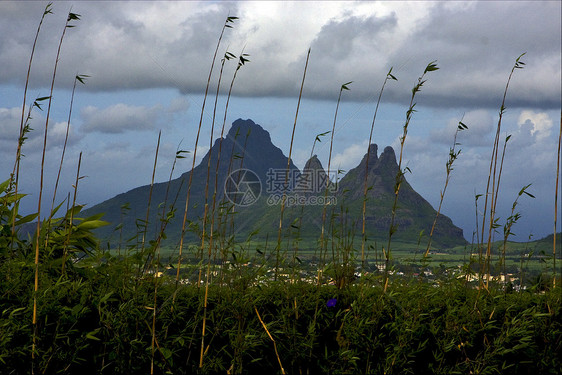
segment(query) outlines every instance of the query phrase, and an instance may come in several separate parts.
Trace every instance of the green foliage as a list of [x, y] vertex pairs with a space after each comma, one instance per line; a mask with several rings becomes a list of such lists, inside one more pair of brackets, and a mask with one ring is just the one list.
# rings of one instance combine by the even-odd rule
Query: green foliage
[[[385, 294], [381, 287], [361, 288], [359, 284], [341, 290], [329, 285], [318, 287], [311, 283], [257, 282], [252, 276], [246, 285], [235, 283], [229, 288], [211, 284], [208, 297], [206, 347], [202, 369], [198, 367], [199, 343], [201, 339], [202, 289], [193, 284], [184, 285], [178, 290], [175, 304], [171, 298], [174, 293], [173, 275], [160, 277], [157, 299], [157, 352], [155, 358], [157, 373], [214, 373], [218, 372], [245, 373], [279, 368], [270, 339], [255, 314], [256, 307], [276, 343], [279, 355], [287, 373], [481, 373], [517, 373], [560, 371], [562, 364], [558, 356], [562, 331], [561, 296], [559, 291], [510, 293], [506, 294], [499, 289], [484, 293], [469, 287], [461, 279], [444, 279], [438, 287], [412, 279], [393, 280]], [[127, 261], [101, 252], [80, 267], [81, 277], [72, 279], [44, 278], [39, 303], [39, 341], [36, 349], [38, 370], [50, 373], [86, 371], [119, 374], [147, 372], [150, 367], [150, 353], [153, 276], [149, 275], [136, 280], [127, 270]], [[30, 288], [18, 293], [10, 292], [33, 274], [27, 265], [11, 261], [1, 267], [12, 277], [19, 273], [19, 278], [2, 280], [3, 297], [0, 308], [0, 359], [5, 369], [21, 372], [28, 368], [31, 337], [26, 318], [30, 313]]]

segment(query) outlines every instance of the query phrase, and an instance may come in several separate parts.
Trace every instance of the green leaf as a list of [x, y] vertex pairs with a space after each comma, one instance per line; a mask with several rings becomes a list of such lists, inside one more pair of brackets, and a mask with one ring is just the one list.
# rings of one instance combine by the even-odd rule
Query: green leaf
[[11, 179], [9, 179], [0, 184], [0, 192], [3, 192], [7, 190], [5, 189], [9, 186]]
[[389, 78], [394, 80], [397, 81], [397, 78], [393, 75], [391, 73], [393, 68], [392, 66], [387, 74], [387, 79]]
[[431, 61], [427, 66], [424, 72], [424, 74], [431, 71], [435, 71], [439, 69], [436, 64], [436, 61]]
[[188, 155], [190, 152], [191, 151], [183, 150], [178, 150], [176, 153], [176, 159], [182, 159], [186, 157], [181, 154], [187, 153]]
[[87, 75], [76, 75], [75, 79], [80, 82], [80, 83], [85, 84], [85, 80], [91, 76]]
[[78, 228], [83, 229], [95, 229], [104, 226], [109, 225], [109, 223], [105, 221], [101, 220], [87, 220], [89, 221], [84, 221], [77, 225]]
[[97, 341], [101, 341], [102, 340], [98, 338], [94, 335], [97, 334], [99, 332], [99, 328], [93, 331], [89, 332], [86, 334], [86, 338]]
[[530, 193], [529, 193], [525, 191], [523, 193], [532, 198], [535, 198], [535, 196]]
[[349, 81], [351, 82], [348, 82], [342, 85], [340, 91], [343, 90], [351, 90], [348, 88], [348, 84], [349, 86], [352, 82], [353, 84], [353, 81]]
[[106, 303], [109, 299], [114, 293], [113, 291], [112, 291], [108, 293], [103, 296], [100, 300], [100, 304], [102, 303]]
[[38, 217], [38, 214], [36, 213], [32, 214], [27, 215], [20, 219], [15, 222], [16, 227], [17, 226], [30, 222], [34, 220]]
[[44, 13], [44, 15], [48, 14], [52, 14], [52, 2], [50, 2], [50, 4], [49, 2], [45, 8]]
[[71, 13], [71, 11], [68, 15], [67, 22], [71, 21], [72, 20], [80, 20], [81, 15], [75, 13]]

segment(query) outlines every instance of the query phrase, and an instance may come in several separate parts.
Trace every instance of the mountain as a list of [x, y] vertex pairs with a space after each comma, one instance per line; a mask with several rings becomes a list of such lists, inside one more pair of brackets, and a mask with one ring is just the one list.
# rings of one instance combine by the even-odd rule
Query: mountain
[[[391, 221], [391, 216], [397, 174], [399, 170], [394, 151], [391, 147], [386, 147], [380, 157], [377, 154], [377, 144], [372, 144], [369, 149], [368, 172], [367, 168], [367, 153], [356, 168], [349, 171], [340, 182], [338, 191], [343, 195], [347, 194], [346, 199], [349, 207], [362, 207], [365, 177], [367, 173], [367, 199], [366, 227], [370, 229], [372, 236], [380, 237], [380, 232], [387, 236]], [[395, 221], [398, 225], [396, 237], [413, 238], [423, 230], [425, 234], [429, 235], [436, 213], [430, 203], [414, 190], [405, 179], [401, 183]], [[454, 225], [451, 219], [440, 213], [433, 235], [435, 242], [444, 247], [450, 247], [464, 243], [463, 230]]]
[[[377, 155], [377, 145], [369, 145], [367, 169], [367, 153], [356, 168], [352, 169], [339, 181], [333, 176], [328, 176], [316, 154], [307, 162], [302, 172], [272, 143], [269, 133], [251, 120], [235, 120], [225, 139], [218, 139], [193, 172], [188, 214], [188, 221], [191, 229], [187, 236], [189, 241], [195, 241], [201, 227], [207, 201], [207, 212], [212, 212], [212, 198], [216, 181], [216, 201], [214, 229], [221, 223], [224, 233], [233, 234], [241, 241], [249, 234], [255, 232], [257, 237], [277, 238], [281, 210], [280, 202], [285, 192], [286, 203], [283, 216], [283, 229], [303, 239], [318, 240], [323, 226], [326, 234], [352, 237], [361, 235], [365, 175], [369, 189], [367, 193], [366, 230], [368, 240], [382, 241], [388, 238], [394, 194], [394, 187], [398, 167], [393, 149], [387, 146], [381, 155]], [[133, 237], [146, 217], [150, 186], [142, 186], [103, 202], [86, 210], [83, 215], [105, 212], [104, 219], [114, 224], [100, 230], [99, 237], [110, 238], [113, 247], [116, 239]], [[190, 171], [169, 182], [154, 184], [151, 199], [148, 238], [154, 238], [161, 224], [158, 218], [162, 217], [164, 206], [168, 212], [175, 206], [175, 215], [165, 229], [169, 245], [177, 243], [180, 236]], [[436, 213], [432, 206], [404, 180], [401, 186], [395, 222], [398, 226], [393, 238], [405, 242], [416, 243], [422, 230], [428, 235]], [[460, 230], [446, 216], [440, 215], [432, 242], [435, 246], [450, 247], [466, 243]], [[209, 186], [207, 200], [204, 195], [207, 181]], [[112, 229], [121, 223], [123, 228], [116, 232]], [[211, 219], [208, 214], [206, 233]], [[129, 210], [122, 209], [128, 203]]]
[[[307, 191], [294, 191], [289, 195], [288, 202], [293, 203], [286, 211], [283, 227], [296, 226], [302, 238], [311, 237], [318, 238], [323, 226], [325, 231], [331, 233], [335, 231], [338, 236], [362, 236], [363, 203], [365, 195], [365, 176], [367, 176], [366, 213], [366, 239], [385, 242], [388, 238], [392, 217], [392, 207], [394, 203], [394, 189], [397, 174], [399, 170], [394, 151], [391, 147], [386, 147], [379, 157], [377, 144], [372, 144], [358, 166], [348, 171], [340, 181], [330, 181], [318, 158], [314, 156], [307, 162], [300, 177], [307, 183], [298, 181], [296, 188], [306, 185]], [[437, 211], [404, 179], [401, 185], [395, 219], [397, 229], [393, 236], [393, 240], [416, 244], [423, 230], [426, 244]], [[465, 244], [462, 229], [455, 226], [447, 216], [440, 214], [433, 234], [432, 245], [447, 248]], [[279, 208], [275, 207], [273, 211], [262, 215], [259, 221], [260, 228], [273, 228], [267, 233], [271, 236], [276, 233], [279, 220]], [[327, 206], [324, 214], [324, 202]]]
[[[204, 215], [205, 202], [211, 207], [216, 178], [217, 203], [224, 199], [225, 181], [232, 183], [235, 179], [244, 176], [236, 171], [242, 168], [252, 171], [260, 181], [268, 181], [268, 170], [286, 171], [288, 159], [279, 148], [272, 143], [269, 133], [251, 120], [235, 120], [225, 138], [214, 140], [213, 147], [193, 170], [188, 215], [188, 222], [195, 223]], [[138, 219], [145, 221], [151, 186], [147, 185], [130, 190], [83, 211], [83, 216], [104, 212], [104, 219], [114, 225], [101, 228], [98, 233], [103, 238], [117, 238], [118, 234], [114, 232], [114, 227], [122, 223], [123, 239], [132, 237], [138, 230]], [[149, 239], [161, 228], [158, 215], [162, 215], [163, 210], [162, 203], [166, 201], [165, 209], [169, 212], [172, 205], [176, 208], [175, 216], [166, 227], [167, 237], [173, 240], [180, 236], [190, 176], [190, 172], [186, 172], [176, 179], [166, 182], [153, 184], [150, 211]], [[300, 170], [290, 161], [290, 174], [295, 178], [299, 176]], [[207, 201], [205, 197], [207, 179], [209, 184]], [[226, 181], [230, 172], [236, 178]], [[122, 209], [126, 204], [128, 209]], [[217, 159], [219, 164], [217, 169]]]

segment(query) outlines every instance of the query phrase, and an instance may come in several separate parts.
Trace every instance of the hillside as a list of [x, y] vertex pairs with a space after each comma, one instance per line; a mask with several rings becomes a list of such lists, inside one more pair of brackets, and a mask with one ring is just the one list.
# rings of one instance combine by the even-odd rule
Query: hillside
[[[217, 180], [214, 230], [221, 223], [220, 229], [242, 241], [252, 232], [256, 238], [277, 238], [281, 208], [279, 203], [284, 191], [288, 198], [284, 213], [283, 228], [311, 242], [319, 238], [322, 227], [332, 236], [353, 238], [361, 235], [365, 172], [367, 176], [366, 234], [369, 241], [383, 241], [388, 238], [394, 194], [394, 185], [398, 167], [393, 149], [387, 146], [379, 156], [375, 143], [369, 147], [369, 167], [366, 154], [358, 166], [352, 169], [339, 181], [329, 181], [320, 161], [315, 155], [307, 162], [302, 173], [291, 161], [290, 172], [286, 173], [288, 160], [281, 150], [272, 143], [269, 133], [251, 120], [236, 120], [224, 139], [217, 139], [211, 149], [194, 169], [187, 219], [191, 229], [187, 234], [188, 241], [195, 241], [201, 233], [205, 202], [208, 206], [208, 213], [212, 212], [213, 192]], [[124, 240], [135, 236], [146, 215], [150, 186], [141, 186], [85, 210], [85, 215], [105, 212], [104, 219], [113, 224], [100, 230], [99, 235], [104, 238], [121, 236]], [[172, 246], [179, 241], [190, 171], [169, 182], [153, 185], [148, 232], [148, 238], [154, 238], [160, 227], [159, 217], [163, 217], [164, 209], [175, 212], [166, 229], [166, 243]], [[395, 223], [399, 226], [393, 238], [399, 241], [417, 243], [421, 230], [428, 235], [436, 213], [432, 206], [405, 181], [401, 186]], [[455, 226], [448, 217], [440, 215], [432, 243], [436, 246], [451, 247], [465, 244], [461, 229]], [[209, 186], [207, 200], [204, 192], [208, 180]], [[122, 223], [122, 228], [117, 233], [114, 228]], [[205, 233], [209, 233], [210, 214]], [[220, 149], [220, 161], [216, 167]]]

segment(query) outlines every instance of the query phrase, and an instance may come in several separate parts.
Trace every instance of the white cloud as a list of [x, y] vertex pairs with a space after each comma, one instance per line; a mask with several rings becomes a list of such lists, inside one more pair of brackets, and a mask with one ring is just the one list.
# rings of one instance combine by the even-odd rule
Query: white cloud
[[92, 132], [111, 133], [122, 133], [128, 131], [151, 130], [155, 128], [162, 110], [162, 105], [156, 105], [151, 107], [133, 106], [120, 103], [111, 106], [104, 109], [100, 109], [94, 106], [88, 106], [83, 108], [81, 112], [81, 116], [84, 122], [81, 129], [84, 132], [88, 133]]
[[493, 139], [493, 132], [496, 128], [498, 119], [494, 119], [492, 112], [489, 110], [472, 110], [458, 117], [449, 119], [446, 126], [441, 128], [432, 129], [429, 138], [431, 142], [435, 142], [446, 145], [451, 146], [454, 138], [454, 134], [458, 126], [460, 121], [469, 128], [460, 132], [457, 137], [457, 142], [461, 143], [462, 146], [466, 147], [491, 146]]
[[[13, 107], [15, 108], [0, 108], [0, 140], [8, 146], [10, 152], [15, 152], [19, 135], [21, 119], [21, 108]], [[27, 139], [22, 147], [22, 153], [27, 154], [38, 153], [43, 149], [45, 118], [37, 113], [32, 113], [32, 119], [28, 121], [32, 130], [26, 134]], [[67, 126], [67, 122], [55, 122], [51, 119], [48, 130], [47, 149], [48, 150], [54, 147], [62, 147], [66, 136]], [[81, 137], [77, 135], [72, 124], [70, 125], [69, 132], [68, 145], [74, 145]], [[25, 116], [28, 115], [26, 110]]]
[[173, 99], [170, 104], [168, 108], [169, 113], [183, 112], [187, 111], [190, 106], [190, 102], [184, 97], [178, 97], [174, 99]]
[[[337, 153], [332, 157], [331, 168], [332, 171], [339, 169], [343, 169], [347, 172], [348, 170], [357, 166], [363, 157], [366, 153], [368, 148], [367, 140], [363, 141], [363, 142], [350, 145], [341, 152]], [[327, 163], [323, 163], [325, 169], [327, 169]]]
[[16, 142], [18, 138], [20, 129], [21, 117], [21, 108], [0, 108], [0, 140], [4, 140]]
[[536, 135], [538, 139], [542, 139], [551, 136], [551, 129], [553, 125], [553, 121], [547, 113], [541, 112], [537, 112], [530, 110], [523, 110], [519, 116], [518, 121], [518, 125], [521, 129], [526, 125], [531, 127], [530, 131], [531, 135]]

